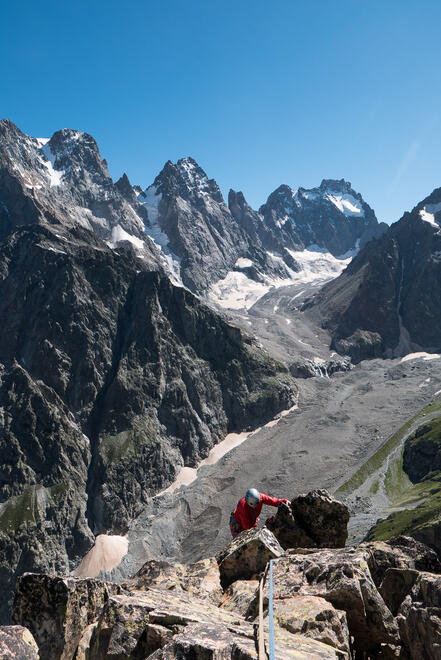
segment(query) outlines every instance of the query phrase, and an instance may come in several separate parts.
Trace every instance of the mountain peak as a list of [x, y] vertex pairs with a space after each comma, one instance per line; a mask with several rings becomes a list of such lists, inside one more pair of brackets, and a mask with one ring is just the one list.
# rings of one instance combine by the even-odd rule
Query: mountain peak
[[207, 195], [213, 198], [216, 202], [223, 203], [223, 199], [222, 194], [215, 180], [209, 179], [206, 173], [192, 157], [185, 157], [180, 159], [175, 163], [169, 160], [155, 180], [154, 184], [161, 193], [166, 195], [169, 192], [177, 193], [180, 197], [185, 199], [192, 198], [206, 198]]
[[334, 191], [347, 192], [352, 190], [351, 182], [347, 181], [343, 179], [323, 179], [320, 185], [320, 190], [330, 190]]

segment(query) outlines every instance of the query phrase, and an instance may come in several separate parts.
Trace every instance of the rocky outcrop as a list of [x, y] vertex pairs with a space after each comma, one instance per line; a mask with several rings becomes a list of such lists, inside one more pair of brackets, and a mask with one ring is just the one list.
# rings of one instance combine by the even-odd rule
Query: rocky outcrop
[[349, 371], [352, 367], [351, 361], [349, 357], [341, 358], [332, 358], [326, 361], [316, 362], [310, 359], [299, 356], [289, 364], [289, 369], [292, 376], [296, 378], [308, 378], [317, 376], [322, 377], [329, 377], [338, 372], [343, 371]]
[[427, 658], [427, 660], [435, 660], [439, 658], [441, 646], [441, 577], [425, 573], [421, 573], [415, 580], [411, 590], [404, 599], [399, 609], [397, 618], [402, 644], [411, 659]]
[[324, 547], [333, 548], [344, 547], [348, 534], [349, 509], [345, 505], [337, 500], [326, 490], [316, 490], [304, 495], [300, 495], [292, 500], [290, 506], [283, 503], [279, 505], [276, 515], [267, 519], [266, 525], [274, 534], [284, 549], [293, 548], [319, 548]]
[[353, 260], [342, 274], [335, 280], [329, 283], [311, 300], [305, 302], [303, 310], [325, 319], [323, 323], [332, 333], [332, 347], [339, 352], [350, 355], [354, 363], [366, 358], [401, 356], [413, 351], [438, 352], [441, 346], [441, 233], [440, 229], [441, 189], [436, 189], [377, 240], [372, 241]]
[[403, 468], [413, 483], [419, 482], [427, 475], [432, 472], [441, 470], [441, 417], [419, 427], [410, 437], [406, 439], [403, 455]]
[[217, 560], [219, 565], [221, 584], [223, 588], [238, 580], [249, 579], [260, 574], [265, 568], [269, 560], [281, 556], [284, 551], [274, 535], [267, 528], [259, 529], [254, 528], [240, 533], [224, 551], [218, 555]]
[[72, 658], [84, 630], [97, 619], [110, 594], [122, 592], [118, 585], [91, 580], [82, 580], [74, 578], [60, 578], [42, 574], [28, 573], [19, 578], [13, 606], [12, 622], [24, 626], [31, 631], [38, 646], [41, 659], [54, 660]]
[[141, 591], [153, 588], [170, 592], [191, 594], [201, 599], [207, 599], [218, 604], [222, 596], [218, 564], [214, 558], [207, 558], [190, 565], [154, 560], [147, 562], [132, 579], [122, 584], [124, 589]]
[[[214, 557], [188, 566], [149, 561], [137, 575], [120, 587], [93, 580], [62, 579], [37, 575], [26, 575], [20, 579], [14, 609], [14, 620], [34, 634], [41, 660], [104, 660], [128, 658], [158, 660], [193, 660], [197, 658], [257, 659], [259, 579], [235, 580], [222, 593], [217, 589], [206, 588], [207, 582], [218, 585], [222, 570], [222, 559], [218, 570]], [[274, 551], [275, 538], [268, 556], [272, 556], [274, 636], [277, 660], [304, 660], [365, 658], [369, 660], [398, 657], [408, 660], [437, 659], [441, 642], [441, 576], [414, 567], [439, 569], [431, 551], [413, 539], [400, 537], [388, 543], [366, 543], [357, 548], [280, 550]], [[269, 580], [268, 573], [263, 588], [263, 635], [268, 640], [268, 612]], [[225, 549], [224, 557], [237, 564], [237, 573], [246, 556], [237, 552], [237, 539]], [[260, 532], [239, 534], [251, 544]], [[264, 529], [265, 546], [268, 553], [270, 531]]]
[[27, 628], [20, 626], [0, 626], [0, 657], [5, 659], [18, 660], [39, 660], [39, 656], [38, 647], [32, 635]]
[[376, 585], [380, 586], [386, 574], [389, 569], [406, 569], [420, 571], [426, 571], [434, 573], [441, 573], [441, 563], [436, 553], [428, 546], [411, 537], [403, 536], [398, 536], [390, 539], [386, 542], [379, 541], [362, 543], [359, 548], [368, 550], [369, 554], [368, 564], [373, 578]]
[[398, 642], [398, 629], [393, 617], [379, 593], [371, 577], [367, 563], [368, 554], [352, 549], [342, 549], [338, 550], [321, 550], [308, 554], [290, 554], [273, 563], [273, 580], [277, 587], [277, 598], [284, 599], [300, 595], [321, 597], [337, 609], [346, 612], [349, 632], [354, 638], [355, 648], [360, 651], [371, 652], [379, 648], [381, 643], [389, 643], [393, 644]]

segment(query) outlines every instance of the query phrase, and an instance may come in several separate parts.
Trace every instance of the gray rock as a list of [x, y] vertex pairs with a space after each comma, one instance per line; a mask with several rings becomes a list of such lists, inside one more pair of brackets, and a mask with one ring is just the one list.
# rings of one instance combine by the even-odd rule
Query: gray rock
[[91, 580], [82, 580], [74, 578], [59, 578], [42, 574], [29, 574], [22, 575], [18, 580], [12, 615], [12, 622], [25, 627], [31, 632], [38, 646], [40, 660], [59, 660], [59, 658], [71, 658], [77, 647], [84, 629], [97, 619], [110, 594], [121, 593], [121, 588], [117, 585]]
[[349, 510], [347, 506], [337, 500], [327, 491], [323, 489], [312, 491], [305, 495], [299, 495], [291, 501], [291, 505], [295, 520], [315, 542], [317, 547], [339, 548], [345, 545], [348, 535]]
[[219, 565], [221, 584], [224, 589], [237, 580], [249, 579], [260, 574], [265, 568], [270, 559], [281, 556], [283, 550], [279, 543], [273, 534], [267, 528], [259, 529], [254, 528], [240, 533], [223, 552], [218, 555], [217, 560]]
[[38, 647], [31, 633], [27, 628], [20, 626], [0, 626], [0, 657], [5, 659], [14, 660], [39, 660]]

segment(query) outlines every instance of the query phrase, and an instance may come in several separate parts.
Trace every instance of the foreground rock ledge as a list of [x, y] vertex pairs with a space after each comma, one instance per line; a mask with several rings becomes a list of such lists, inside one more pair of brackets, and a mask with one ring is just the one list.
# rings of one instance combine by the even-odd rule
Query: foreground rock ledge
[[[19, 579], [14, 608], [14, 622], [28, 628], [38, 646], [40, 660], [242, 660], [256, 660], [256, 629], [258, 606], [259, 579], [268, 559], [273, 559], [273, 601], [276, 660], [319, 660], [342, 659], [385, 660], [395, 658], [406, 660], [439, 660], [441, 644], [441, 576], [432, 571], [441, 571], [441, 565], [432, 551], [413, 539], [398, 537], [388, 542], [366, 543], [356, 548], [300, 548], [283, 551], [269, 529], [253, 529], [238, 536], [217, 560], [209, 558], [190, 565], [148, 561], [134, 578], [118, 586], [97, 581], [26, 574]], [[24, 629], [14, 626], [16, 645], [11, 647], [11, 632], [1, 632], [9, 641], [8, 658], [24, 660], [19, 643]], [[268, 641], [268, 580], [264, 588], [264, 632]], [[28, 658], [37, 657], [31, 640]], [[219, 586], [224, 571], [223, 583], [229, 583], [223, 593]], [[246, 571], [251, 579], [243, 577]]]

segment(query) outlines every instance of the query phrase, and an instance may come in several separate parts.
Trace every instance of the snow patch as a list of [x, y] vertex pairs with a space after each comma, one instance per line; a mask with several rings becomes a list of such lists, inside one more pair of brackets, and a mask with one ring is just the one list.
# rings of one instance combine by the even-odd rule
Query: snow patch
[[424, 352], [415, 352], [407, 355], [402, 358], [401, 358], [400, 362], [404, 362], [415, 359], [431, 360], [441, 358], [441, 354], [435, 354]]
[[[307, 250], [299, 251], [287, 250], [301, 267], [301, 271], [296, 272], [286, 266], [289, 277], [282, 279], [266, 277], [263, 282], [255, 282], [242, 273], [235, 271], [231, 271], [221, 280], [212, 285], [208, 293], [208, 297], [222, 307], [228, 309], [248, 309], [272, 288], [278, 288], [296, 283], [303, 283], [312, 282], [323, 283], [338, 276], [352, 259], [340, 259], [333, 257], [330, 253], [315, 245], [310, 245]], [[273, 259], [282, 259], [268, 252]], [[279, 306], [275, 305], [273, 312], [277, 312]]]
[[441, 211], [441, 202], [436, 204], [429, 204], [424, 207], [419, 212], [421, 219], [426, 222], [439, 229], [440, 226], [435, 219], [435, 215]]
[[47, 168], [49, 176], [50, 183], [50, 187], [54, 187], [60, 185], [62, 178], [65, 173], [65, 170], [55, 170], [55, 157], [50, 148], [48, 144], [45, 143], [41, 148], [41, 150], [44, 155], [45, 159], [41, 159], [42, 164]]
[[[146, 233], [160, 251], [166, 269], [169, 273], [174, 284], [183, 286], [180, 272], [181, 264], [181, 259], [169, 248], [169, 239], [167, 235], [161, 228], [158, 221], [159, 217], [159, 205], [162, 198], [162, 194], [158, 193], [155, 185], [151, 185], [143, 192], [138, 194], [138, 199], [145, 207], [148, 213], [149, 225], [145, 225], [144, 229]], [[178, 197], [178, 201], [185, 201]]]
[[230, 271], [224, 278], [212, 285], [208, 293], [208, 297], [223, 308], [230, 309], [248, 309], [252, 307], [256, 301], [268, 292], [271, 288], [271, 284], [264, 284], [250, 279], [243, 273], [235, 271]]
[[350, 262], [352, 258], [340, 259], [335, 257], [330, 253], [320, 248], [315, 249], [317, 246], [310, 245], [307, 250], [299, 251], [294, 251], [287, 248], [288, 251], [301, 267], [300, 271], [294, 274], [293, 281], [300, 282], [326, 281], [334, 278], [338, 276]]
[[348, 194], [332, 194], [328, 193], [324, 196], [340, 210], [345, 216], [350, 217], [364, 217], [365, 213], [363, 208], [361, 202], [352, 195]]
[[251, 259], [245, 258], [238, 258], [235, 263], [235, 267], [242, 268], [247, 268], [252, 267], [253, 263]]
[[143, 240], [135, 236], [130, 234], [126, 231], [119, 225], [115, 225], [112, 229], [111, 239], [108, 243], [109, 247], [114, 249], [117, 245], [118, 242], [124, 241], [128, 241], [134, 245], [138, 249], [142, 249], [145, 245]]

